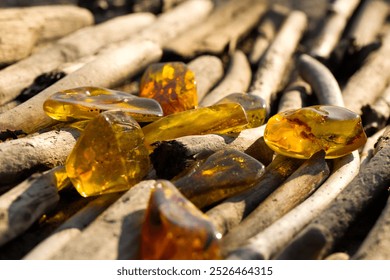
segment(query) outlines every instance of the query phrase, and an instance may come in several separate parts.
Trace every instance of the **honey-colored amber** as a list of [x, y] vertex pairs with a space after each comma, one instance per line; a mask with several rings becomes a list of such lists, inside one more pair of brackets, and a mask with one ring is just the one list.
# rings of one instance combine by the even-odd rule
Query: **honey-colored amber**
[[156, 121], [147, 125], [142, 128], [145, 136], [145, 142], [148, 148], [151, 149], [151, 144], [157, 141], [167, 140], [189, 135], [195, 135], [213, 133], [218, 133], [222, 134], [243, 129], [248, 122], [247, 119], [246, 114], [242, 106], [236, 103], [225, 103], [202, 108], [193, 109], [163, 117]]
[[117, 109], [127, 112], [136, 120], [140, 122], [147, 122], [152, 121], [163, 115], [162, 109], [159, 103], [152, 99], [138, 97], [128, 93], [96, 87], [81, 87], [79, 88], [70, 89], [55, 93], [44, 102], [43, 108], [47, 115], [56, 120], [63, 121], [69, 121], [85, 119], [91, 119], [95, 117], [100, 113], [104, 111]]
[[168, 181], [162, 180], [156, 182], [156, 186], [152, 191], [142, 229], [141, 240], [141, 259], [181, 259], [183, 260], [220, 259], [220, 248], [218, 235], [208, 217], [199, 210], [180, 193], [173, 184]]
[[230, 103], [228, 102], [239, 103], [243, 107], [246, 112], [248, 120], [248, 124], [245, 128], [253, 128], [261, 126], [265, 121], [267, 113], [266, 102], [261, 97], [247, 93], [249, 94], [239, 93], [233, 93], [223, 98], [216, 103], [217, 104]]
[[56, 181], [56, 186], [59, 191], [63, 189], [67, 186], [71, 184], [71, 183], [66, 171], [65, 166], [57, 166], [53, 171], [54, 176]]
[[362, 146], [366, 142], [367, 138], [363, 129], [360, 116], [353, 112], [342, 107], [332, 106], [313, 106], [295, 110], [289, 110], [275, 115], [269, 119], [264, 134], [265, 141], [270, 148], [276, 152], [284, 155], [299, 158], [309, 158], [314, 154], [321, 150], [326, 151], [326, 158], [336, 158], [348, 154]]
[[102, 113], [97, 117], [89, 122], [66, 161], [66, 171], [71, 181], [79, 193], [84, 197], [113, 192], [126, 190], [138, 182], [148, 173], [150, 164], [148, 151], [144, 145], [143, 140], [144, 140], [142, 131], [138, 123], [133, 119], [129, 113], [118, 111], [107, 111]]
[[151, 64], [145, 71], [141, 79], [140, 86], [140, 96], [143, 97], [152, 98], [158, 101], [161, 105], [164, 111], [164, 115], [168, 115], [174, 113], [196, 108], [198, 104], [196, 81], [194, 73], [182, 62], [170, 62], [166, 63], [161, 63]]
[[180, 192], [194, 203], [197, 207], [202, 208], [234, 195], [247, 189], [254, 185], [259, 179], [263, 173], [265, 168], [263, 164], [245, 153], [232, 149], [228, 149], [215, 152], [202, 163], [194, 168], [194, 170], [190, 170], [187, 175], [181, 177], [174, 182], [175, 186], [180, 190]]

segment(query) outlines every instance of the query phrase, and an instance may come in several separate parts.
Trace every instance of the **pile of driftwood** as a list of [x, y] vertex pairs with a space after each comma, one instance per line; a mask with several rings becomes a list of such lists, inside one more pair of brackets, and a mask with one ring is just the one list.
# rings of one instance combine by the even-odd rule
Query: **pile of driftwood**
[[[178, 1], [156, 1], [149, 12], [131, 13], [96, 24], [92, 12], [78, 6], [41, 6], [0, 10], [0, 174], [0, 259], [133, 259], [138, 257], [141, 228], [151, 189], [156, 179], [171, 179], [199, 159], [223, 149], [237, 149], [255, 158], [266, 166], [265, 172], [250, 189], [203, 210], [223, 236], [221, 242], [224, 259], [390, 259], [390, 205], [388, 201], [390, 182], [390, 131], [388, 127], [390, 111], [390, 41], [389, 2], [385, 0], [288, 1], [243, 0], [236, 1], [184, 0]], [[195, 73], [200, 106], [209, 106], [230, 93], [250, 92], [267, 100], [270, 116], [280, 111], [318, 104], [343, 106], [361, 114], [368, 141], [361, 150], [335, 160], [325, 160], [321, 153], [308, 160], [300, 160], [273, 154], [263, 142], [264, 127], [243, 130], [238, 136], [214, 135], [195, 135], [159, 142], [151, 156], [154, 169], [145, 180], [123, 193], [83, 198], [70, 186], [58, 191], [55, 173], [65, 161], [80, 134], [76, 128], [63, 127], [45, 115], [41, 106], [48, 96], [61, 90], [88, 85], [122, 90], [137, 94], [139, 78], [146, 66], [154, 62], [184, 60]], [[304, 9], [311, 2], [320, 3], [314, 16], [312, 8]], [[291, 5], [272, 5], [276, 2], [289, 2]]]

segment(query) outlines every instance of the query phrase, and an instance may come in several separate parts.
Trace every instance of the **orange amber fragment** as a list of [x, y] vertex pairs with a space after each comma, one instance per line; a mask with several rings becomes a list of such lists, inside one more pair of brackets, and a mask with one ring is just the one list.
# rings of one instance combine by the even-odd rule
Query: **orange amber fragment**
[[232, 149], [228, 149], [215, 152], [204, 161], [197, 165], [185, 175], [173, 182], [182, 194], [198, 207], [202, 208], [232, 196], [249, 188], [257, 182], [263, 173], [265, 168], [263, 164], [245, 153]]
[[91, 119], [95, 117], [100, 113], [104, 111], [117, 109], [127, 112], [136, 120], [140, 122], [146, 122], [153, 121], [163, 115], [162, 109], [158, 102], [152, 99], [138, 97], [128, 93], [96, 87], [79, 87], [81, 88], [68, 89], [51, 95], [44, 103], [43, 108], [47, 115], [56, 120], [63, 121], [67, 121], [87, 119]]
[[196, 81], [194, 73], [182, 62], [169, 62], [167, 63], [161, 63], [151, 64], [146, 70], [141, 78], [140, 87], [140, 92], [139, 96], [142, 97], [152, 98], [158, 101], [161, 105], [165, 116], [174, 113], [196, 108], [198, 104]]
[[313, 106], [300, 109], [287, 111], [277, 114], [270, 118], [265, 129], [264, 135], [264, 139], [268, 146], [276, 152], [287, 156], [306, 159], [321, 150], [325, 150], [326, 158], [336, 158], [348, 154], [362, 146], [366, 142], [367, 138], [363, 129], [360, 116], [353, 112], [342, 107], [332, 106]]
[[168, 181], [163, 180], [159, 180], [152, 191], [142, 229], [141, 240], [141, 259], [183, 259], [197, 260], [206, 259], [220, 259], [220, 251], [218, 235], [208, 217], [199, 210], [180, 193], [173, 184]]
[[107, 111], [90, 121], [76, 143], [65, 164], [67, 174], [78, 192], [84, 197], [127, 190], [142, 179], [148, 173], [150, 164], [148, 151], [144, 145], [143, 140], [144, 140], [142, 131], [138, 123], [128, 113], [120, 111]]

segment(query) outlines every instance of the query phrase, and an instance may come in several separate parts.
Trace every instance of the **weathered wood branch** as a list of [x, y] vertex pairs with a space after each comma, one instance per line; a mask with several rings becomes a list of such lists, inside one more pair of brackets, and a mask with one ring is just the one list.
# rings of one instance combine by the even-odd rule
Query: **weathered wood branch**
[[299, 78], [298, 78], [288, 85], [284, 91], [283, 91], [278, 104], [278, 112], [281, 112], [293, 109], [298, 109], [306, 106], [308, 97], [311, 93], [311, 87], [306, 82]]

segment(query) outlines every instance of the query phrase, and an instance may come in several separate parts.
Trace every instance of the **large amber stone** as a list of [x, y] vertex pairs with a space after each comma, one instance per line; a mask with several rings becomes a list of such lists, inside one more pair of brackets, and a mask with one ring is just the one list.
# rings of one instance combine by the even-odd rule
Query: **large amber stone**
[[129, 113], [118, 111], [107, 111], [90, 121], [76, 143], [66, 162], [66, 171], [71, 181], [79, 193], [84, 197], [113, 192], [126, 190], [138, 182], [148, 173], [150, 164], [148, 151], [143, 143], [144, 137], [141, 129], [137, 122], [133, 119]]
[[147, 125], [142, 128], [145, 136], [145, 142], [148, 148], [151, 149], [151, 144], [157, 141], [167, 140], [189, 135], [195, 135], [213, 133], [218, 133], [222, 134], [231, 132], [235, 132], [244, 128], [248, 123], [245, 111], [242, 106], [236, 103], [228, 103], [215, 105], [209, 107], [199, 108], [178, 113], [163, 117], [156, 121]]
[[264, 138], [268, 146], [276, 152], [284, 155], [299, 158], [309, 158], [314, 154], [321, 150], [326, 151], [326, 158], [336, 158], [348, 154], [362, 146], [366, 142], [367, 138], [363, 129], [360, 116], [353, 112], [342, 107], [332, 106], [313, 106], [300, 109], [287, 111], [277, 114], [270, 118], [265, 129]]
[[220, 259], [220, 248], [218, 235], [208, 217], [199, 210], [180, 193], [171, 182], [163, 180], [159, 180], [152, 191], [142, 229], [141, 242], [141, 259], [181, 259], [183, 260]]
[[140, 96], [143, 97], [152, 98], [158, 101], [161, 105], [164, 111], [164, 115], [168, 115], [174, 113], [196, 108], [198, 104], [196, 81], [194, 73], [182, 62], [171, 62], [167, 63], [161, 63], [151, 64], [146, 70], [141, 78], [140, 87]]
[[210, 156], [203, 162], [195, 166], [186, 174], [173, 182], [185, 197], [191, 200], [197, 207], [201, 208], [205, 207], [232, 196], [249, 188], [258, 182], [265, 169], [264, 165], [250, 156], [237, 150], [231, 149], [227, 149], [216, 152]]
[[253, 128], [258, 127], [264, 124], [267, 115], [267, 111], [266, 104], [265, 100], [258, 96], [250, 94], [251, 93], [246, 94], [242, 93], [233, 93], [219, 100], [216, 104], [231, 103], [239, 103], [243, 107], [246, 112], [248, 120], [248, 124], [245, 128]]
[[43, 108], [47, 115], [54, 119], [61, 121], [70, 121], [84, 119], [91, 119], [95, 117], [103, 111], [119, 109], [128, 113], [136, 120], [140, 122], [147, 122], [152, 121], [163, 115], [162, 109], [159, 103], [153, 99], [141, 98], [125, 92], [96, 87], [80, 87], [55, 93], [44, 102]]

